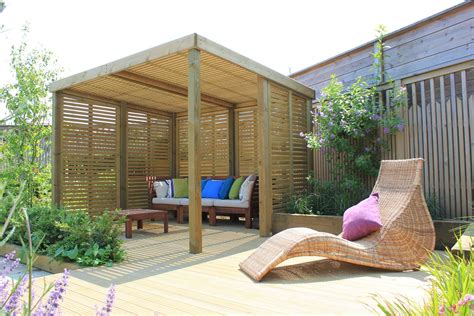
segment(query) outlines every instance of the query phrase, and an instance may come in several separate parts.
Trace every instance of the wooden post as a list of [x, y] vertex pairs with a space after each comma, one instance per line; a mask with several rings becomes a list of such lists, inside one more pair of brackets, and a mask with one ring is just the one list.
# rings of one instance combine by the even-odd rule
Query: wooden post
[[289, 137], [289, 159], [290, 163], [289, 178], [290, 184], [289, 182], [290, 190], [290, 195], [294, 195], [294, 163], [293, 159], [294, 153], [293, 136], [293, 94], [291, 90], [289, 90], [288, 93], [288, 109]]
[[128, 209], [128, 105], [124, 102], [120, 107], [120, 208], [124, 209]]
[[177, 145], [176, 128], [177, 122], [176, 117], [176, 113], [172, 113], [171, 122], [171, 146], [170, 167], [170, 174], [172, 178], [176, 178], [177, 176], [177, 154], [176, 156], [177, 150]]
[[[396, 132], [395, 138], [396, 148], [391, 150], [396, 150], [395, 155], [396, 155], [396, 159], [404, 159], [408, 158], [409, 153], [405, 153], [405, 134], [408, 128], [406, 125], [403, 130], [399, 131]], [[407, 123], [407, 119], [405, 115], [405, 112], [407, 108], [407, 106], [405, 103], [398, 111], [398, 115], [403, 119], [405, 124]], [[395, 80], [393, 89], [394, 93], [398, 93], [396, 92], [401, 89], [401, 80]]]
[[188, 57], [188, 160], [189, 182], [189, 242], [190, 252], [196, 254], [202, 252], [202, 222], [201, 195], [200, 148], [200, 82], [200, 51], [196, 49], [190, 49]]
[[257, 111], [258, 123], [258, 149], [259, 153], [258, 157], [259, 187], [259, 216], [260, 220], [259, 227], [259, 232], [262, 237], [270, 236], [271, 232], [271, 225], [273, 208], [272, 207], [272, 185], [271, 162], [271, 137], [270, 120], [271, 114], [270, 89], [270, 85], [267, 79], [259, 76], [257, 81], [258, 97]]
[[235, 160], [236, 152], [236, 140], [235, 133], [236, 135], [235, 128], [235, 114], [234, 109], [229, 109], [229, 117], [228, 115], [229, 123], [229, 156], [229, 176], [235, 176], [236, 174], [236, 158]]
[[[306, 105], [307, 125], [307, 132], [314, 132], [313, 120], [312, 115], [313, 108], [312, 107], [312, 100], [308, 99], [306, 99]], [[307, 157], [308, 171], [311, 175], [315, 177], [316, 176], [314, 172], [315, 168], [314, 162], [315, 152], [313, 149], [307, 147]]]
[[52, 161], [52, 198], [53, 206], [59, 207], [62, 206], [62, 188], [63, 180], [62, 143], [62, 96], [57, 92], [53, 92], [52, 105], [52, 121], [53, 125], [52, 136], [52, 150], [53, 154]]

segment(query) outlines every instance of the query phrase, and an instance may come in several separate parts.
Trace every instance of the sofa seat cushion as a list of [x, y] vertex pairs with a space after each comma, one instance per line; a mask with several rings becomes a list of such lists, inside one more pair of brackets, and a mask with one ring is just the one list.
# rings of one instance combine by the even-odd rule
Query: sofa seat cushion
[[241, 200], [220, 200], [216, 199], [215, 201], [214, 199], [214, 206], [217, 207], [229, 207], [244, 208], [248, 208], [249, 206], [249, 200], [245, 201]]
[[[213, 199], [203, 198], [201, 201], [202, 204], [201, 205], [205, 207], [208, 207], [213, 206], [215, 199]], [[187, 206], [189, 206], [189, 199], [187, 198], [178, 199], [180, 200], [180, 205]]]
[[152, 201], [153, 204], [159, 204], [176, 205], [180, 205], [180, 200], [182, 200], [183, 199], [173, 198], [153, 198]]

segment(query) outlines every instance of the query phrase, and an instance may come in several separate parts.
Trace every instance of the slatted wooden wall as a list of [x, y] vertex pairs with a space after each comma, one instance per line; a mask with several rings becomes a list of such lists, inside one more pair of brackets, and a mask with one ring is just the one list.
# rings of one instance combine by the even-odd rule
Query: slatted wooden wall
[[171, 154], [172, 150], [171, 135], [172, 121], [171, 114], [158, 113], [137, 108], [129, 107], [127, 114], [127, 192], [128, 195], [127, 202], [127, 208], [144, 208], [148, 206], [147, 195], [147, 185], [144, 178], [149, 175], [171, 176]]
[[473, 216], [474, 144], [474, 68], [463, 70], [407, 84], [408, 96], [408, 104], [407, 117], [408, 127], [405, 132], [409, 143], [402, 143], [398, 138], [393, 152], [404, 151], [404, 155], [410, 157], [421, 157], [425, 158], [424, 177], [425, 194], [439, 203], [446, 212], [445, 216], [451, 218]]
[[236, 162], [236, 174], [244, 176], [253, 174], [258, 175], [258, 162], [257, 119], [257, 109], [256, 105], [251, 107], [239, 108], [235, 109], [235, 114], [236, 152], [237, 157]]
[[282, 87], [272, 83], [270, 87], [271, 93], [271, 163], [272, 185], [272, 200], [274, 212], [281, 212], [286, 210], [288, 199], [293, 192], [301, 192], [307, 188], [308, 164], [308, 153], [304, 139], [299, 134], [308, 130], [308, 110], [306, 106], [306, 100]]
[[119, 147], [120, 135], [120, 112], [118, 106], [83, 98], [63, 94], [59, 94], [57, 102], [62, 114], [61, 123], [62, 134], [61, 143], [62, 152], [61, 189], [60, 203], [68, 208], [79, 210], [87, 210], [94, 215], [106, 209], [114, 209], [119, 207], [119, 179], [120, 157]]
[[[204, 176], [224, 176], [229, 174], [229, 158], [230, 154], [229, 143], [230, 132], [229, 127], [229, 110], [219, 110], [221, 111], [210, 112], [201, 114], [201, 174]], [[177, 131], [177, 173], [178, 177], [188, 177], [188, 132], [187, 115], [181, 114], [176, 117]]]
[[309, 174], [308, 148], [305, 139], [299, 135], [302, 132], [306, 132], [308, 129], [308, 121], [309, 111], [307, 101], [298, 95], [292, 94], [291, 112], [292, 110], [291, 119], [291, 151], [292, 155], [291, 162], [291, 168], [293, 172], [291, 180], [293, 192], [301, 192], [307, 189], [307, 178]]

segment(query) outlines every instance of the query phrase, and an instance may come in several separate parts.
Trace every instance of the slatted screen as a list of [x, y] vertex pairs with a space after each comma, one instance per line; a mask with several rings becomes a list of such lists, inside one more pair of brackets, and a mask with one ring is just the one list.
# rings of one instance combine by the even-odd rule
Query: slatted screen
[[171, 176], [171, 115], [158, 114], [153, 112], [130, 108], [129, 107], [127, 115], [127, 183], [128, 191], [127, 208], [144, 208], [148, 205], [147, 196], [147, 185], [144, 177], [151, 175]]
[[300, 135], [301, 132], [307, 133], [308, 127], [308, 116], [309, 114], [305, 98], [292, 94], [292, 111], [291, 130], [292, 152], [292, 158], [291, 158], [293, 174], [292, 179], [293, 188], [294, 192], [301, 192], [307, 189], [307, 178], [309, 174], [308, 155], [308, 150], [306, 142]]
[[114, 209], [119, 206], [119, 166], [120, 162], [119, 143], [119, 124], [120, 120], [118, 106], [66, 95], [60, 95], [58, 102], [62, 110], [62, 137], [61, 141], [62, 153], [62, 191], [61, 201], [65, 207], [77, 210], [87, 210], [93, 214], [97, 214], [107, 209]]
[[256, 105], [252, 107], [241, 108], [235, 110], [236, 148], [237, 161], [236, 174], [244, 176], [254, 174], [258, 174], [258, 150], [257, 127], [257, 110]]
[[275, 84], [270, 84], [270, 97], [271, 119], [270, 123], [271, 155], [272, 193], [273, 212], [281, 212], [286, 211], [288, 199], [293, 193], [301, 193], [308, 188], [306, 179], [309, 173], [309, 153], [304, 139], [300, 135], [301, 132], [306, 133], [308, 129], [308, 118], [309, 112], [307, 108], [307, 101], [302, 97], [282, 87]]
[[[424, 175], [424, 184], [426, 196], [437, 201], [446, 212], [445, 216], [453, 218], [458, 217], [473, 216], [473, 201], [474, 131], [474, 68], [461, 71], [412, 83], [407, 86], [408, 94], [407, 126], [406, 133], [408, 141], [406, 146], [398, 141], [395, 146], [406, 147], [405, 155], [412, 157], [421, 157], [425, 158]], [[399, 151], [405, 148], [395, 148]]]
[[286, 205], [285, 201], [288, 199], [290, 192], [290, 164], [291, 160], [290, 151], [290, 136], [289, 111], [289, 91], [273, 84], [272, 83], [271, 87], [271, 159], [272, 189], [273, 211], [278, 212], [284, 211]]
[[[224, 110], [215, 112], [205, 113], [201, 114], [201, 141], [200, 145], [201, 151], [201, 174], [205, 176], [224, 176], [229, 174], [229, 110]], [[177, 165], [178, 169], [177, 171], [178, 177], [188, 177], [188, 131], [187, 116], [179, 116], [177, 119]]]

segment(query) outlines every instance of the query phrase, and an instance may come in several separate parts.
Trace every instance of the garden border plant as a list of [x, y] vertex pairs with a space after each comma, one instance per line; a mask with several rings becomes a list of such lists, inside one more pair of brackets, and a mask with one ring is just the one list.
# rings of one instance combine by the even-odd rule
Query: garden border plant
[[[23, 207], [21, 207], [22, 195], [24, 191], [25, 184], [23, 181], [15, 198], [8, 190], [6, 197], [14, 201], [6, 216], [7, 219], [2, 227], [0, 235], [0, 244], [5, 244], [14, 233], [18, 227], [11, 225], [10, 219], [14, 218], [15, 214], [22, 213], [24, 221], [23, 223], [26, 233], [26, 239], [20, 238], [25, 256], [26, 269], [15, 281], [8, 276], [18, 267], [20, 262], [19, 258], [15, 258], [16, 254], [13, 252], [7, 255], [3, 260], [3, 267], [0, 276], [0, 312], [5, 315], [16, 315], [16, 314], [41, 316], [48, 315], [56, 315], [60, 313], [60, 304], [64, 297], [68, 283], [69, 275], [69, 271], [65, 270], [63, 276], [52, 284], [45, 284], [39, 295], [35, 295], [33, 276], [33, 265], [36, 259], [36, 251], [41, 245], [41, 240], [34, 245], [32, 232], [27, 210]], [[106, 304], [100, 308], [96, 306], [96, 315], [104, 316], [110, 314], [115, 297], [115, 288], [112, 284], [107, 292], [106, 299]], [[3, 189], [4, 186], [0, 186], [0, 201], [3, 206], [5, 201]]]
[[378, 86], [384, 81], [383, 63], [384, 39], [385, 31], [384, 27], [379, 27], [375, 52], [371, 55], [375, 58], [373, 66], [376, 72], [373, 82], [369, 83], [360, 77], [348, 89], [333, 75], [328, 85], [323, 89], [315, 110], [312, 114], [316, 132], [300, 133], [305, 139], [309, 148], [317, 149], [323, 152], [326, 158], [332, 165], [332, 178], [338, 180], [322, 181], [308, 176], [309, 190], [305, 194], [290, 198], [289, 212], [307, 214], [342, 215], [344, 210], [357, 203], [369, 194], [365, 184], [367, 180], [376, 176], [380, 165], [381, 151], [388, 148], [385, 138], [380, 133], [390, 136], [404, 129], [404, 123], [400, 115], [400, 108], [406, 105], [406, 91], [404, 87], [395, 87], [389, 79], [389, 84], [394, 86], [385, 94], [381, 94]]

